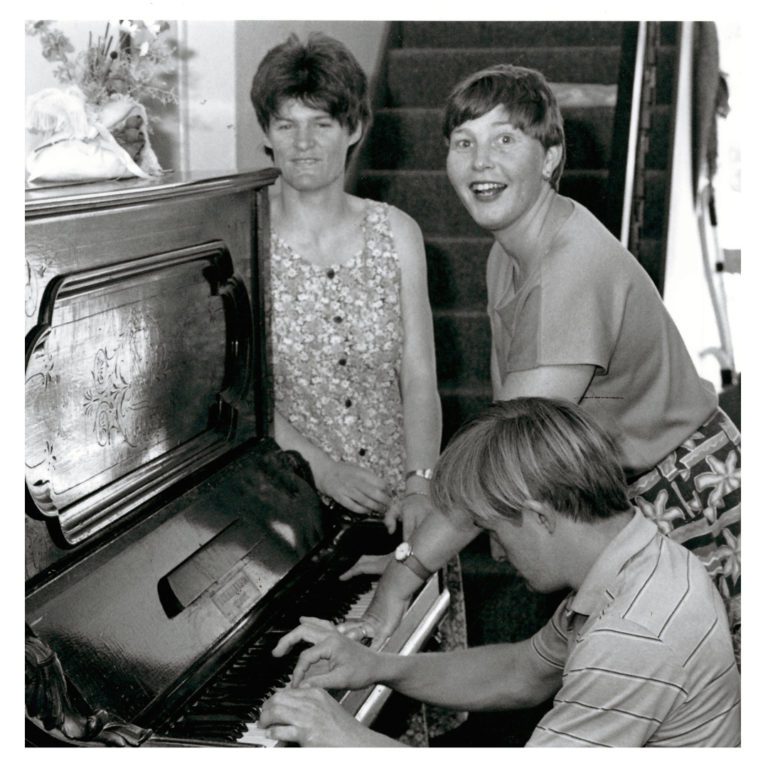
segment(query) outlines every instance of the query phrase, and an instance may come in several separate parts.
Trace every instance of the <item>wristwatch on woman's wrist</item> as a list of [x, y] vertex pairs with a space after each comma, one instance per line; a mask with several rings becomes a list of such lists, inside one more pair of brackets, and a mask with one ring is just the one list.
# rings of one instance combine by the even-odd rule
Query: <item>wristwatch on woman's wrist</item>
[[405, 476], [406, 481], [412, 477], [418, 477], [428, 481], [432, 479], [433, 475], [433, 468], [419, 468], [408, 471]]
[[428, 579], [432, 574], [415, 555], [412, 547], [409, 542], [402, 542], [395, 550], [394, 554], [395, 560], [408, 568], [417, 576], [423, 580]]

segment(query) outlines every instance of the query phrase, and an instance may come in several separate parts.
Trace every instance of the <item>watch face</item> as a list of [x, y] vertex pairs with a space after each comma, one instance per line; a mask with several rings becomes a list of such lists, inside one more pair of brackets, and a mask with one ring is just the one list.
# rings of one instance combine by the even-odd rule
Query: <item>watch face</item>
[[395, 559], [400, 562], [406, 559], [411, 553], [411, 545], [407, 542], [403, 542], [399, 544], [394, 553]]

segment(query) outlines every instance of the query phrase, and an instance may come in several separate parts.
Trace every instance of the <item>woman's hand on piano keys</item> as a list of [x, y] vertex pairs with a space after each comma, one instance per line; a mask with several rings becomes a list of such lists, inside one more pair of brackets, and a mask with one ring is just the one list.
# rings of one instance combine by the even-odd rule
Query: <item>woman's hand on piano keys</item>
[[393, 558], [393, 553], [382, 555], [362, 555], [353, 566], [339, 576], [339, 581], [346, 581], [360, 575], [379, 575], [383, 573]]

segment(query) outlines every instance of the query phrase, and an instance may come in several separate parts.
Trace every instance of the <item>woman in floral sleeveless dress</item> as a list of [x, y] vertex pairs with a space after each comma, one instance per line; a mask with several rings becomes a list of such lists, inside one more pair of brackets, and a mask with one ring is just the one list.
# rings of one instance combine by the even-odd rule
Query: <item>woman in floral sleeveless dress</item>
[[[431, 312], [428, 299], [424, 247], [418, 224], [397, 208], [348, 195], [343, 189], [346, 160], [370, 122], [366, 77], [348, 50], [334, 39], [315, 34], [304, 45], [294, 36], [267, 53], [254, 78], [251, 97], [266, 138], [265, 149], [282, 173], [270, 197], [271, 233], [270, 294], [271, 342], [275, 400], [275, 437], [281, 447], [298, 451], [310, 464], [318, 490], [325, 499], [358, 514], [383, 518], [391, 533], [400, 519], [405, 540], [429, 512], [429, 475], [440, 451], [441, 413], [437, 389]], [[441, 628], [445, 650], [467, 645], [460, 572], [457, 558], [445, 568], [453, 601]], [[464, 714], [419, 708], [402, 739], [412, 744], [427, 744], [429, 732], [435, 735], [461, 723]], [[346, 575], [381, 572], [391, 557], [366, 557]]]

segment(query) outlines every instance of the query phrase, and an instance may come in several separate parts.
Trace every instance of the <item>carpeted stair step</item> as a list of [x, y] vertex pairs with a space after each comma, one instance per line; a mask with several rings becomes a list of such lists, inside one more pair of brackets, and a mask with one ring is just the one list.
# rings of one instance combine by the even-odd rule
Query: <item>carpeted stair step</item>
[[[617, 79], [620, 50], [617, 46], [577, 49], [570, 48], [470, 49], [392, 49], [388, 56], [388, 92], [387, 107], [442, 107], [451, 90], [461, 79], [478, 70], [498, 63], [512, 63], [537, 69], [551, 82], [590, 83], [614, 85]], [[423, 83], [430, 83], [426, 89]]]
[[433, 312], [438, 381], [441, 387], [488, 387], [490, 379], [489, 365], [491, 348], [488, 316], [484, 310], [474, 310], [455, 309], [451, 310], [437, 310]]
[[466, 421], [487, 407], [492, 402], [492, 393], [490, 385], [486, 382], [485, 386], [465, 387], [454, 387], [440, 386], [440, 395], [442, 406], [443, 432], [443, 445], [447, 442], [448, 438]]
[[485, 311], [487, 300], [485, 269], [488, 254], [493, 243], [493, 239], [489, 237], [456, 237], [433, 237], [425, 240], [428, 273], [430, 302], [433, 310], [448, 308], [462, 308], [468, 310]]
[[622, 22], [541, 22], [487, 21], [469, 22], [410, 22], [403, 24], [400, 39], [402, 47], [458, 48], [463, 47], [535, 47], [571, 46], [578, 47], [608, 45], [617, 45], [621, 42]]
[[[616, 87], [620, 50], [618, 46], [587, 48], [455, 49], [391, 49], [388, 55], [387, 107], [442, 107], [451, 90], [461, 79], [478, 70], [498, 63], [511, 63], [537, 69], [552, 83], [588, 84]], [[657, 103], [671, 103], [672, 97], [675, 48], [663, 46], [658, 53]], [[430, 83], [426, 89], [423, 83]]]

